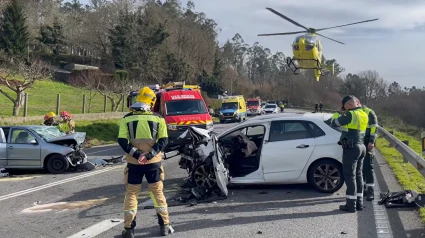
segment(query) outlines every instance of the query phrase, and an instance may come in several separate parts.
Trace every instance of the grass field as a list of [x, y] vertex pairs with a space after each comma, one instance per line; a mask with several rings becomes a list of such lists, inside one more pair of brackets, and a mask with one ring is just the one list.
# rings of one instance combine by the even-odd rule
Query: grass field
[[[390, 144], [383, 138], [378, 138], [377, 143], [377, 147], [381, 153], [392, 169], [397, 179], [401, 185], [405, 190], [414, 190], [420, 193], [425, 193], [425, 178], [418, 172], [414, 166], [409, 163], [403, 163], [403, 156], [394, 148], [390, 147]], [[410, 136], [405, 133], [394, 131], [394, 135], [401, 141], [408, 140], [409, 142], [409, 147], [419, 154], [422, 154], [422, 148], [420, 138]], [[420, 208], [420, 216], [425, 224], [425, 208]], [[387, 128], [386, 128], [386, 130], [392, 130]]]
[[[89, 91], [86, 91], [80, 88], [73, 87], [64, 83], [48, 80], [37, 82], [34, 86], [26, 91], [29, 95], [28, 100], [28, 116], [35, 116], [39, 115], [41, 116], [50, 111], [56, 111], [56, 102], [57, 94], [60, 94], [60, 110], [66, 110], [72, 114], [82, 114], [83, 96], [86, 92], [86, 113], [89, 113], [88, 98], [89, 100]], [[93, 97], [91, 103], [90, 112], [93, 113], [103, 112], [104, 103], [104, 99], [102, 95], [96, 92], [92, 92]], [[0, 95], [0, 116], [12, 116], [13, 103], [1, 93]], [[0, 85], [1, 88], [7, 92], [15, 99], [16, 94], [3, 85]], [[110, 112], [109, 102], [107, 102], [107, 112]], [[22, 117], [24, 110], [23, 106], [20, 113]]]

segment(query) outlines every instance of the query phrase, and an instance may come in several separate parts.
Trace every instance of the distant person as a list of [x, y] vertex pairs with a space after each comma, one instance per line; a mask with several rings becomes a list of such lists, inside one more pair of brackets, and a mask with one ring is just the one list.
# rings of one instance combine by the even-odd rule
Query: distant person
[[210, 115], [214, 115], [214, 109], [211, 108], [211, 106], [208, 106], [209, 113]]
[[322, 114], [322, 111], [323, 105], [321, 101], [319, 104], [319, 110]]
[[315, 109], [314, 113], [317, 113], [318, 111], [318, 103], [315, 103]]

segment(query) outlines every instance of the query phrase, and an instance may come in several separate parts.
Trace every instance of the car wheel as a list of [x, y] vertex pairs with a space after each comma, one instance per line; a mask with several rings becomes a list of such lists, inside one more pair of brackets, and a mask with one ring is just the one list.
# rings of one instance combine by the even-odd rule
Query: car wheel
[[69, 166], [69, 163], [65, 157], [61, 155], [54, 155], [50, 157], [47, 162], [47, 170], [51, 173], [55, 174], [59, 174], [63, 173], [68, 170]]
[[321, 160], [314, 163], [310, 168], [308, 172], [308, 180], [315, 190], [325, 193], [332, 193], [337, 191], [343, 186], [344, 182], [342, 167], [338, 162], [331, 160]]
[[199, 164], [193, 169], [191, 177], [192, 181], [198, 186], [204, 187], [204, 188], [208, 189], [213, 188], [217, 184], [213, 167], [203, 163]]

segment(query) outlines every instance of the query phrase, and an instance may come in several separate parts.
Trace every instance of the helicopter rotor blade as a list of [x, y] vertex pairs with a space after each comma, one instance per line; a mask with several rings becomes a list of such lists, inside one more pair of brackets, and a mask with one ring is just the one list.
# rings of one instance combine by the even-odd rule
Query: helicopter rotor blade
[[332, 27], [322, 28], [314, 30], [317, 31], [315, 32], [320, 31], [330, 29], [342, 27], [356, 24], [364, 23], [378, 20], [380, 19], [378, 18], [375, 19], [367, 20], [353, 23], [341, 25]]
[[334, 41], [338, 43], [346, 45], [345, 44], [345, 43], [335, 40], [331, 38], [330, 38], [318, 33], [314, 33], [316, 34], [330, 40]]
[[281, 17], [297, 26], [301, 27], [302, 28], [303, 28], [308, 31], [308, 28], [302, 25], [287, 17], [271, 8], [265, 8], [268, 10]]
[[279, 33], [278, 33], [262, 34], [257, 35], [259, 36], [271, 36], [286, 35], [291, 35], [296, 34], [305, 33], [308, 31], [301, 31], [297, 32], [293, 32]]

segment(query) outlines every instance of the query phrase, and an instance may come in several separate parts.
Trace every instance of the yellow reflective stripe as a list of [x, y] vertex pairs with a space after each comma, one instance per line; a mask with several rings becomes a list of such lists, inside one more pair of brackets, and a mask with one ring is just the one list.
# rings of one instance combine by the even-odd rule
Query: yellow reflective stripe
[[184, 121], [178, 123], [179, 125], [183, 125], [184, 123]]
[[152, 192], [149, 192], [149, 194], [153, 202], [155, 208], [159, 207], [154, 195]]
[[376, 134], [376, 127], [372, 127], [371, 130], [370, 134], [371, 132], [371, 136], [372, 134]]
[[200, 120], [198, 121], [202, 124], [206, 124], [206, 122], [202, 120]]

